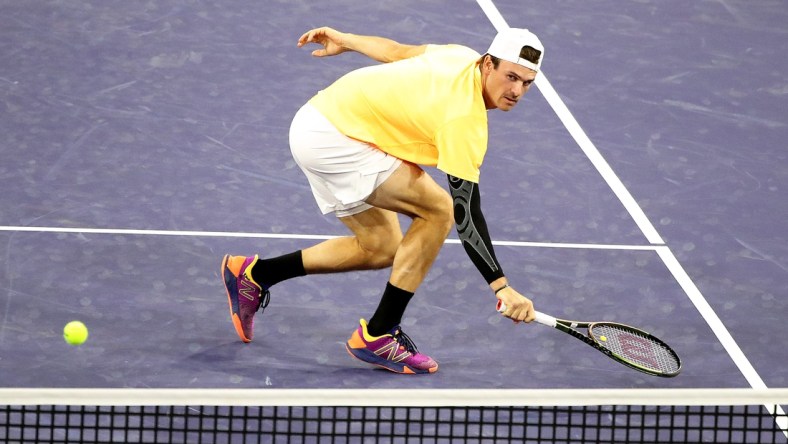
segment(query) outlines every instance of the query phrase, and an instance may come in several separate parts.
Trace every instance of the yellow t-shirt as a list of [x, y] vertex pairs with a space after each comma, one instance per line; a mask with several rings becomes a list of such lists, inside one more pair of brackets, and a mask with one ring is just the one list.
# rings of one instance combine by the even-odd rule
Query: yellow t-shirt
[[373, 145], [385, 152], [406, 161], [427, 166], [435, 166], [442, 171], [460, 178], [478, 183], [480, 167], [487, 149], [488, 134], [487, 113], [482, 94], [481, 76], [477, 62], [481, 55], [467, 47], [456, 45], [430, 45], [424, 54], [396, 62], [371, 66], [350, 72], [309, 100], [337, 129], [347, 136]]

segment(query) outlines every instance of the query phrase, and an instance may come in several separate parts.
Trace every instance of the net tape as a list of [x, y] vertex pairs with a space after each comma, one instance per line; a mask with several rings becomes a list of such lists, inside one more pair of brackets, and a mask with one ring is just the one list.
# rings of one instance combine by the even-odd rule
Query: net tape
[[[398, 390], [391, 403], [426, 401], [421, 406], [405, 405], [382, 406], [370, 405], [370, 399], [381, 400], [381, 391], [309, 390], [317, 396], [300, 406], [296, 405], [306, 395], [298, 390], [270, 390], [222, 391], [222, 396], [248, 394], [215, 405], [191, 404], [186, 401], [227, 399], [205, 391], [176, 390], [163, 392], [179, 396], [172, 398], [147, 397], [142, 403], [146, 390], [109, 392], [135, 394], [128, 398], [105, 399], [109, 394], [88, 391], [82, 401], [59, 394], [56, 401], [41, 394], [11, 397], [0, 392], [0, 442], [348, 442], [494, 442], [531, 441], [547, 443], [594, 442], [737, 442], [784, 443], [788, 439], [779, 424], [787, 419], [775, 403], [771, 410], [761, 404], [766, 401], [787, 402], [785, 391], [768, 390], [768, 396], [755, 391], [664, 390], [615, 390], [605, 398], [604, 391], [574, 390], [535, 390], [545, 396], [536, 401], [533, 393], [525, 398], [526, 402], [514, 402], [510, 392], [535, 392], [516, 390], [460, 390], [460, 395], [452, 395], [453, 390]], [[493, 399], [481, 397], [464, 405], [433, 405], [467, 399], [471, 395], [493, 394]], [[641, 398], [638, 405], [637, 393], [651, 395]], [[294, 395], [283, 402], [288, 391]], [[366, 404], [358, 399], [366, 394]], [[508, 401], [509, 405], [489, 405]], [[682, 402], [686, 405], [668, 404]]]

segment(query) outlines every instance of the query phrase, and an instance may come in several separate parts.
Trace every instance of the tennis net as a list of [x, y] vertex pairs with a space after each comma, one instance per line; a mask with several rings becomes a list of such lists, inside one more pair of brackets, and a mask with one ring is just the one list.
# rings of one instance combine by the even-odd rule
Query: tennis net
[[39, 442], [264, 443], [452, 443], [467, 442], [490, 443], [530, 442], [549, 443], [625, 442], [630, 443], [678, 442], [751, 443], [786, 443], [788, 424], [784, 406], [788, 403], [788, 389], [711, 389], [511, 390], [441, 389], [419, 390], [329, 390], [279, 389], [242, 390], [206, 389], [0, 389], [0, 442], [16, 443]]

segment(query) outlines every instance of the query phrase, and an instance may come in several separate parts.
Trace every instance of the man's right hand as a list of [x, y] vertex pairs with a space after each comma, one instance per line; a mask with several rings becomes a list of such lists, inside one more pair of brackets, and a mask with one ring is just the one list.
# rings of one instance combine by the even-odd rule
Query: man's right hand
[[532, 322], [535, 318], [535, 312], [532, 301], [522, 295], [513, 288], [509, 286], [497, 292], [496, 297], [503, 302], [506, 307], [506, 311], [502, 313], [507, 317], [517, 322], [525, 321], [526, 322]]
[[303, 34], [298, 41], [297, 46], [301, 47], [309, 43], [316, 43], [323, 46], [323, 48], [312, 51], [312, 55], [316, 57], [322, 57], [340, 54], [348, 50], [344, 47], [345, 34], [328, 27], [319, 27], [311, 30]]

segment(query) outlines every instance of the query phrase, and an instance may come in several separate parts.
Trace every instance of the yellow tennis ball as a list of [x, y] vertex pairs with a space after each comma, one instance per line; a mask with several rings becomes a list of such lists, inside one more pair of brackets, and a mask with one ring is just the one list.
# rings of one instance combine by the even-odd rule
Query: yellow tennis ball
[[72, 321], [64, 326], [63, 335], [64, 339], [68, 344], [77, 346], [83, 344], [87, 340], [88, 336], [88, 330], [84, 323], [77, 321]]
[[601, 337], [600, 335], [600, 340], [603, 341], [607, 341], [607, 340], [606, 336], [602, 335]]

